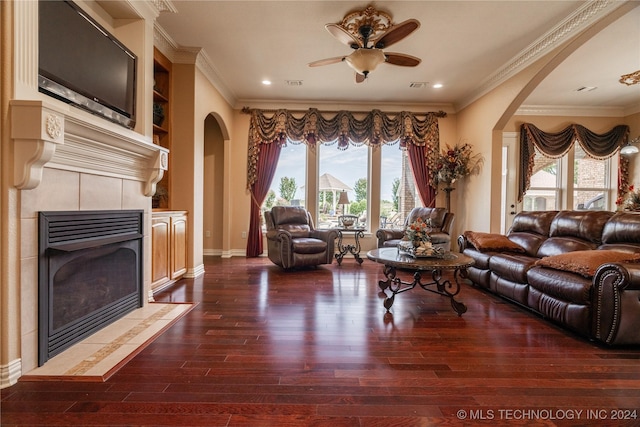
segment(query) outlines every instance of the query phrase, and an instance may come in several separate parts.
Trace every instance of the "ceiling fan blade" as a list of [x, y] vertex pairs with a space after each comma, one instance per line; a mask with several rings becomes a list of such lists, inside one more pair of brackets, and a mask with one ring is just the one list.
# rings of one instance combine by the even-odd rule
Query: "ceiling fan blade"
[[421, 59], [410, 55], [399, 53], [385, 53], [387, 63], [394, 65], [409, 67], [415, 67], [421, 63]]
[[362, 74], [356, 72], [355, 75], [355, 79], [356, 83], [362, 83], [366, 80], [366, 76]]
[[339, 56], [341, 57], [336, 57], [328, 58], [312, 62], [307, 65], [310, 67], [316, 67], [321, 66], [328, 65], [341, 62], [343, 61], [345, 57], [343, 56]]
[[383, 34], [380, 38], [375, 41], [375, 47], [379, 49], [383, 49], [392, 45], [393, 44], [398, 42], [403, 39], [409, 35], [414, 31], [420, 27], [420, 22], [415, 19], [410, 19], [403, 22], [392, 27]]
[[357, 37], [350, 33], [345, 29], [341, 26], [337, 24], [326, 24], [325, 27], [329, 33], [342, 43], [354, 49], [362, 47], [362, 43]]

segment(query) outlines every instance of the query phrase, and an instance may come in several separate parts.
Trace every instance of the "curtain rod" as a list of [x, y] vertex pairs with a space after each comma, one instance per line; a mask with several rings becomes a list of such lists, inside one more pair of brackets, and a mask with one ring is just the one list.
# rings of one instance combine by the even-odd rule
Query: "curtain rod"
[[[248, 107], [243, 107], [241, 112], [245, 114], [251, 114], [252, 111], [256, 110], [269, 113], [275, 113], [278, 111], [285, 110], [290, 113], [297, 114], [302, 114], [306, 113], [311, 109], [303, 110], [275, 109], [256, 109]], [[333, 114], [337, 114], [343, 111], [348, 111], [352, 114], [369, 114], [373, 110], [367, 111], [360, 111], [338, 110], [318, 110], [319, 113]], [[443, 118], [447, 116], [447, 113], [441, 110], [436, 112], [426, 112], [418, 113], [410, 112], [415, 116], [426, 116], [430, 114], [434, 114], [439, 118]], [[389, 115], [400, 114], [400, 111], [394, 112], [389, 112], [381, 111], [382, 114]]]

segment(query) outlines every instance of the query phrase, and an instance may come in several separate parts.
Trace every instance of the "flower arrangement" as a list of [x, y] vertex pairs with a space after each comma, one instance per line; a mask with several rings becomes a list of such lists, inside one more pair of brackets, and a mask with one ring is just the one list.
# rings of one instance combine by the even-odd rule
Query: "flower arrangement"
[[412, 222], [405, 230], [403, 239], [398, 245], [398, 250], [403, 253], [416, 257], [437, 257], [441, 256], [445, 253], [441, 248], [433, 246], [429, 234], [432, 229], [431, 219], [429, 217], [425, 220], [419, 218]]
[[640, 211], [640, 189], [636, 190], [634, 185], [629, 185], [626, 195], [619, 197], [616, 201], [616, 205], [621, 209], [632, 211]]
[[418, 218], [409, 225], [405, 230], [404, 236], [406, 240], [415, 244], [419, 244], [422, 242], [430, 242], [431, 240], [429, 234], [432, 230], [431, 221], [430, 217], [425, 220]]
[[456, 145], [452, 147], [447, 144], [445, 149], [437, 156], [435, 163], [434, 179], [436, 183], [442, 182], [449, 185], [458, 179], [463, 178], [469, 175], [479, 173], [483, 160], [481, 154], [472, 154], [471, 146], [467, 143]]

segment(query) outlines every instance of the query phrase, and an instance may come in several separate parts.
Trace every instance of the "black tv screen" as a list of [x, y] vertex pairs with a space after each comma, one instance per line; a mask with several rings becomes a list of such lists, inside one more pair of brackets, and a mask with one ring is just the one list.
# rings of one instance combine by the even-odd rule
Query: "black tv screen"
[[127, 127], [133, 128], [135, 124], [135, 92], [136, 56], [96, 22], [72, 2], [39, 0], [39, 91], [84, 109]]

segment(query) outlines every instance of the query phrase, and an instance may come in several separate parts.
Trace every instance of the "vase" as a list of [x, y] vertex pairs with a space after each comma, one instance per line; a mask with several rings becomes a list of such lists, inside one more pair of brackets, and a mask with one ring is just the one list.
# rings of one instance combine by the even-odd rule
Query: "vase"
[[164, 120], [164, 116], [163, 114], [155, 113], [153, 115], [153, 124], [157, 126], [162, 126], [162, 124]]

